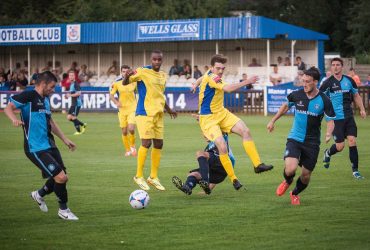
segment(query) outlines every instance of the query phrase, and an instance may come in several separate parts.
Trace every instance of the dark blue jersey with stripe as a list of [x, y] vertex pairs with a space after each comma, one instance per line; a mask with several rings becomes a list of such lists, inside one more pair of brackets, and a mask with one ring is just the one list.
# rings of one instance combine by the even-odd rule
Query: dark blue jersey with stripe
[[[80, 84], [76, 81], [72, 83], [70, 87], [70, 92], [71, 94], [75, 94], [77, 92], [81, 91]], [[72, 104], [70, 105], [74, 106], [78, 106], [78, 107], [82, 106], [82, 104], [81, 95], [77, 97], [72, 97]]]
[[338, 120], [353, 117], [353, 111], [351, 106], [352, 100], [352, 95], [358, 93], [357, 85], [350, 76], [343, 75], [339, 82], [333, 75], [323, 82], [323, 83], [320, 87], [320, 91], [324, 92], [330, 99], [333, 105], [336, 116], [335, 120]]
[[[217, 148], [217, 147], [213, 141], [210, 141], [204, 150], [206, 152], [211, 153], [218, 157], [219, 157], [219, 152]], [[229, 156], [233, 166], [235, 165], [235, 158], [232, 152], [231, 148], [229, 144], [228, 138], [228, 134], [223, 134], [224, 140], [226, 141], [227, 145], [228, 154]]]
[[288, 136], [288, 139], [292, 139], [303, 143], [320, 144], [321, 126], [321, 122], [324, 114], [331, 119], [335, 117], [335, 113], [332, 105], [328, 97], [320, 91], [314, 98], [309, 99], [303, 89], [302, 89], [291, 92], [287, 97], [289, 107], [295, 106], [295, 110], [293, 126]]
[[48, 97], [42, 97], [34, 90], [31, 91], [25, 91], [17, 95], [12, 96], [10, 100], [16, 107], [21, 110], [21, 119], [24, 124], [23, 128], [24, 134], [24, 148], [25, 152], [30, 152], [32, 153], [52, 148], [56, 148], [54, 138], [51, 132], [51, 128], [50, 121], [51, 117], [50, 102]]

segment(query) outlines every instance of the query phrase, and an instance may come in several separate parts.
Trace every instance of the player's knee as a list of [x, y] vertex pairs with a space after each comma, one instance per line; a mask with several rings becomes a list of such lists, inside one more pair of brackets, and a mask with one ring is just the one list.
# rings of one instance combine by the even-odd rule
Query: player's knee
[[68, 181], [68, 177], [64, 172], [63, 170], [62, 172], [61, 172], [56, 176], [54, 178], [55, 181], [59, 183], [66, 183]]
[[308, 184], [310, 180], [310, 177], [311, 175], [307, 173], [306, 174], [302, 173], [301, 177], [300, 177], [302, 182], [305, 184]]
[[251, 138], [251, 133], [249, 128], [247, 127], [245, 127], [242, 131], [242, 136], [244, 140], [250, 140]]
[[127, 131], [131, 134], [134, 134], [135, 132], [135, 130], [134, 129], [130, 129]]
[[218, 149], [220, 154], [226, 154], [227, 152], [227, 147], [226, 143], [224, 144], [219, 145], [221, 146], [217, 146]]
[[336, 146], [337, 151], [341, 152], [344, 148], [345, 145], [344, 142], [342, 143], [337, 143]]
[[67, 115], [67, 120], [72, 121], [73, 119], [73, 117], [71, 115]]
[[146, 141], [142, 141], [142, 146], [146, 148], [150, 148], [152, 143], [150, 140], [144, 140]]
[[349, 137], [347, 138], [349, 146], [356, 146], [356, 141], [355, 137]]
[[199, 172], [192, 172], [187, 175], [189, 176], [194, 176], [198, 181], [201, 180], [201, 176]]
[[153, 141], [153, 146], [158, 149], [162, 149], [163, 147], [163, 140], [159, 140], [155, 139]]
[[196, 158], [205, 157], [207, 157], [206, 153], [203, 151], [197, 151], [196, 154]]

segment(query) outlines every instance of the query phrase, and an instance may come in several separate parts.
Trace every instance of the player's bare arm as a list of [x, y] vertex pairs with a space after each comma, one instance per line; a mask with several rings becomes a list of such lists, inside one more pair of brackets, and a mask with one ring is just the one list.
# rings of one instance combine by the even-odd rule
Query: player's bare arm
[[177, 113], [176, 111], [171, 109], [168, 105], [166, 101], [165, 104], [165, 106], [164, 107], [166, 111], [170, 116], [171, 118], [175, 119], [177, 117]]
[[9, 103], [5, 109], [4, 108], [4, 112], [11, 121], [13, 125], [13, 126], [18, 127], [24, 125], [24, 123], [20, 120], [19, 120], [14, 112], [16, 109], [15, 105], [13, 103], [9, 102]]
[[203, 78], [203, 76], [199, 78], [193, 83], [192, 82], [191, 91], [193, 93], [197, 92], [196, 91], [196, 90], [201, 83]]
[[267, 128], [268, 132], [272, 132], [274, 129], [274, 125], [277, 120], [285, 114], [286, 114], [286, 113], [289, 109], [288, 104], [286, 103], [284, 103], [279, 109], [278, 111], [267, 125]]
[[332, 134], [334, 130], [335, 125], [334, 124], [334, 120], [330, 120], [328, 121], [327, 122], [327, 128], [326, 132], [325, 141], [327, 143], [329, 142], [332, 136]]
[[64, 134], [54, 120], [51, 118], [50, 120], [51, 130], [53, 133], [54, 134], [59, 137], [68, 148], [72, 151], [74, 151], [76, 149], [76, 145], [64, 135]]
[[366, 111], [363, 104], [361, 97], [357, 92], [354, 96], [354, 100], [356, 104], [360, 109], [360, 115], [363, 119], [366, 118]]
[[229, 93], [235, 91], [244, 86], [256, 83], [258, 81], [258, 77], [257, 76], [253, 76], [249, 78], [248, 79], [243, 81], [239, 83], [229, 84], [225, 85], [223, 88], [224, 91]]
[[122, 84], [124, 85], [128, 85], [130, 82], [129, 80], [130, 76], [134, 75], [135, 73], [135, 71], [131, 69], [128, 69], [124, 75], [122, 80]]

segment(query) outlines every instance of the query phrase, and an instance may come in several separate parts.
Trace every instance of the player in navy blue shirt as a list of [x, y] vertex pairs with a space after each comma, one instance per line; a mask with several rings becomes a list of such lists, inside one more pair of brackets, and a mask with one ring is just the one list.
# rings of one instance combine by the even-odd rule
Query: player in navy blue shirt
[[312, 172], [316, 164], [320, 149], [321, 122], [325, 113], [328, 120], [327, 127], [326, 141], [329, 141], [334, 127], [333, 119], [335, 115], [332, 104], [327, 96], [318, 90], [317, 85], [320, 78], [320, 71], [313, 67], [303, 72], [305, 73], [302, 78], [303, 88], [292, 92], [287, 97], [288, 102], [283, 104], [277, 113], [268, 124], [267, 128], [269, 132], [273, 131], [275, 122], [288, 111], [291, 107], [295, 107], [294, 121], [293, 126], [288, 136], [284, 158], [285, 162], [285, 166], [283, 174], [285, 180], [277, 187], [276, 194], [282, 197], [293, 181], [298, 165], [302, 167], [302, 171], [300, 176], [297, 180], [294, 190], [290, 193], [291, 205], [300, 205], [300, 197], [297, 195], [308, 186]]
[[[59, 151], [55, 144], [53, 134], [59, 137], [71, 151], [75, 150], [76, 145], [66, 137], [51, 116], [49, 95], [53, 93], [57, 80], [49, 70], [40, 74], [37, 79], [34, 90], [29, 91], [25, 91], [10, 98], [10, 102], [4, 110], [5, 113], [12, 122], [14, 126], [22, 126], [24, 135], [24, 149], [26, 156], [41, 170], [43, 178], [48, 178], [44, 186], [40, 190], [31, 192], [31, 198], [38, 203], [41, 211], [45, 212], [49, 211], [43, 197], [48, 194], [54, 192], [58, 198], [59, 206], [58, 216], [63, 219], [68, 220], [79, 220], [70, 210], [67, 205], [68, 197], [66, 185], [68, 179], [63, 161]], [[20, 109], [21, 121], [16, 117], [15, 110]]]
[[353, 111], [351, 105], [353, 99], [360, 109], [360, 114], [362, 118], [366, 118], [366, 112], [361, 98], [358, 92], [357, 86], [351, 77], [342, 74], [343, 66], [343, 61], [339, 58], [333, 58], [331, 62], [331, 70], [333, 75], [323, 82], [320, 88], [320, 91], [324, 92], [330, 99], [333, 105], [337, 117], [334, 119], [335, 127], [333, 133], [333, 138], [335, 142], [330, 148], [325, 150], [323, 162], [325, 168], [329, 168], [331, 156], [343, 150], [345, 145], [344, 141], [347, 137], [349, 148], [349, 157], [352, 164], [352, 171], [354, 178], [359, 179], [363, 178], [358, 169], [358, 164], [359, 160], [357, 146], [356, 147], [357, 127], [353, 115]]
[[84, 123], [77, 119], [80, 109], [82, 105], [80, 84], [75, 80], [76, 75], [74, 70], [70, 70], [68, 73], [69, 81], [70, 79], [71, 83], [69, 91], [70, 92], [65, 95], [65, 98], [71, 98], [72, 102], [68, 112], [67, 119], [73, 123], [76, 130], [77, 131], [73, 134], [75, 135], [79, 135], [84, 133], [86, 128], [87, 123]]

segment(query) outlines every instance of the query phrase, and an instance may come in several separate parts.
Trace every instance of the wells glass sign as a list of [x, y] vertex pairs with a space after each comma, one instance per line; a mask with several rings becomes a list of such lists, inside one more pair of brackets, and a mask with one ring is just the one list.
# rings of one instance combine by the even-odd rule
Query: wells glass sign
[[155, 39], [166, 38], [166, 39], [171, 38], [190, 38], [199, 39], [200, 29], [200, 21], [172, 21], [160, 23], [158, 22], [150, 23], [139, 23], [137, 30], [137, 40]]

